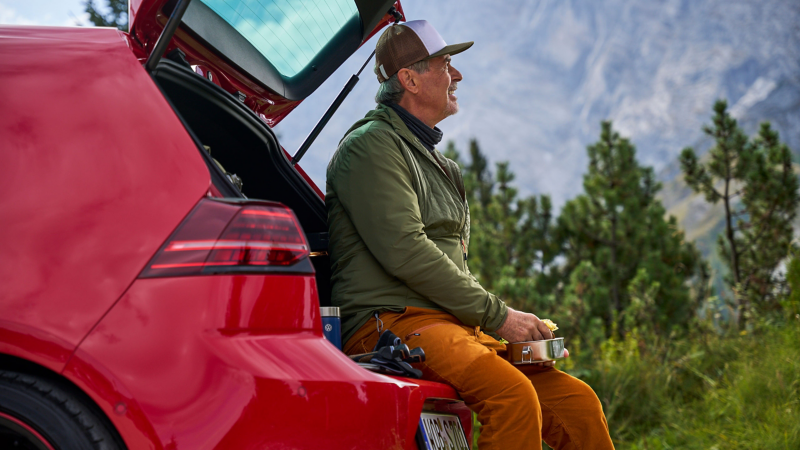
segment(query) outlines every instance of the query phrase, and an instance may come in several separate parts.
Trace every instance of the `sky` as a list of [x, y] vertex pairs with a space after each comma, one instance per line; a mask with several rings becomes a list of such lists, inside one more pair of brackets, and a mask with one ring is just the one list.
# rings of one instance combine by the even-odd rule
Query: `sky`
[[[369, 52], [363, 49], [350, 59], [329, 80], [308, 99], [281, 125], [276, 130], [284, 146], [292, 154], [333, 99], [351, 74], [360, 67]], [[63, 26], [91, 25], [84, 10], [84, 0], [0, 0], [0, 24]], [[363, 113], [351, 117], [340, 114], [334, 122], [342, 122], [335, 126], [326, 127], [325, 134], [312, 149], [303, 166], [319, 186], [324, 186], [324, 171], [327, 160], [335, 148], [338, 137], [356, 117], [360, 118]], [[363, 77], [370, 81], [360, 83], [355, 92], [349, 96], [348, 103], [362, 101], [358, 109], [366, 111], [375, 105], [371, 100], [375, 90], [373, 75], [368, 73]], [[419, 0], [408, 0], [404, 2], [407, 8], [409, 4], [419, 3]], [[105, 5], [105, 0], [95, 0], [95, 4], [99, 6]], [[372, 37], [372, 44], [365, 47], [370, 47], [378, 37]]]
[[[459, 84], [458, 97], [462, 112], [438, 125], [444, 132], [445, 141], [453, 140], [464, 156], [470, 138], [477, 138], [490, 162], [510, 161], [521, 195], [548, 193], [558, 206], [581, 191], [581, 177], [587, 164], [585, 146], [596, 140], [601, 118], [614, 120], [615, 128], [636, 143], [640, 160], [658, 171], [677, 160], [677, 154], [685, 145], [695, 145], [715, 99], [726, 95], [733, 109], [750, 98], [757, 103], [773, 90], [783, 101], [764, 102], [756, 120], [788, 118], [782, 135], [800, 142], [795, 110], [790, 104], [800, 91], [795, 73], [800, 37], [798, 0], [767, 0], [756, 3], [749, 0], [663, 0], [656, 2], [633, 0], [517, 0], [498, 2], [483, 0], [402, 0], [408, 19], [430, 19], [448, 43], [475, 40], [474, 48], [453, 58], [456, 66], [466, 78]], [[378, 83], [369, 66], [358, 84], [308, 151], [301, 164], [317, 185], [324, 189], [326, 166], [348, 126], [374, 106], [373, 97]], [[369, 56], [378, 37], [373, 37], [275, 129], [283, 147], [293, 154], [343, 86]], [[73, 26], [88, 23], [82, 0], [0, 0], [0, 24]]]
[[0, 24], [31, 25], [70, 26], [74, 26], [79, 23], [88, 24], [88, 16], [84, 11], [83, 1], [77, 0], [31, 0], [27, 1], [15, 0], [0, 0]]

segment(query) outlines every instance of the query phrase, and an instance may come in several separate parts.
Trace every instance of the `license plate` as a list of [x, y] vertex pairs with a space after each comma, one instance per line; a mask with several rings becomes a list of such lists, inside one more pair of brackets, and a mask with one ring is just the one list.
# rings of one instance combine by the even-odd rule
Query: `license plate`
[[424, 444], [423, 450], [470, 450], [471, 446], [467, 442], [459, 417], [456, 415], [433, 413], [422, 413], [419, 426]]

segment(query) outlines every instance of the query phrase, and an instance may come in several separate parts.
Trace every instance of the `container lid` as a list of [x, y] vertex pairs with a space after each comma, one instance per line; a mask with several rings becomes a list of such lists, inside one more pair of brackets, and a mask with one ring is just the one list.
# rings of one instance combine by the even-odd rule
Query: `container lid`
[[339, 307], [320, 307], [322, 317], [340, 317], [340, 312]]

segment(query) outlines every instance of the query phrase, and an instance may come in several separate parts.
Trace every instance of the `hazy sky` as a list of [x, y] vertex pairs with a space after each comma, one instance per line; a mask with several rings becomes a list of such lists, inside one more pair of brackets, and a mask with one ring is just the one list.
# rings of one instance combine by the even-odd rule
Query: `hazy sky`
[[[289, 152], [293, 153], [313, 126], [317, 117], [321, 116], [327, 106], [331, 102], [347, 79], [363, 62], [370, 51], [363, 49], [345, 64], [319, 89], [294, 112], [277, 131], [284, 140], [283, 144]], [[37, 25], [62, 26], [91, 25], [84, 10], [84, 0], [0, 0], [0, 24]], [[319, 139], [317, 147], [326, 148], [313, 148], [303, 165], [318, 185], [324, 187], [324, 169], [339, 137], [352, 121], [362, 116], [364, 112], [374, 106], [372, 99], [375, 88], [374, 76], [367, 69], [366, 81], [357, 86], [357, 91], [348, 98], [349, 103], [361, 100], [362, 106], [358, 108], [358, 114], [349, 116], [342, 114], [335, 118], [340, 122], [338, 126], [330, 126], [323, 132], [328, 139]], [[405, 0], [407, 10], [414, 10], [413, 4], [422, 0]], [[105, 0], [95, 0], [95, 4], [101, 6], [106, 4]], [[372, 43], [365, 47], [372, 47], [377, 37], [372, 37]]]
[[41, 25], [66, 26], [74, 26], [77, 22], [88, 23], [87, 16], [84, 12], [83, 3], [79, 0], [32, 0], [28, 1], [14, 0], [0, 0], [0, 24]]
[[[440, 124], [446, 140], [454, 139], [463, 156], [470, 138], [477, 138], [493, 169], [496, 161], [510, 161], [521, 194], [550, 193], [557, 206], [579, 192], [586, 161], [585, 147], [596, 140], [601, 120], [612, 119], [616, 129], [636, 143], [640, 160], [658, 170], [673, 164], [681, 147], [700, 144], [701, 125], [709, 121], [713, 100], [727, 97], [733, 109], [740, 108], [753, 124], [766, 118], [783, 127], [781, 136], [800, 143], [795, 100], [799, 91], [796, 75], [800, 37], [798, 0], [666, 0], [655, 2], [636, 0], [516, 0], [496, 2], [485, 0], [402, 0], [409, 19], [429, 19], [449, 43], [475, 40], [474, 48], [453, 58], [456, 66], [465, 75], [457, 90], [462, 112]], [[312, 146], [301, 164], [320, 188], [324, 186], [325, 169], [338, 141], [353, 122], [373, 107], [377, 81], [370, 67]], [[276, 128], [283, 146], [293, 154], [352, 73], [358, 70], [374, 48], [375, 36]], [[65, 25], [88, 24], [82, 0], [0, 0], [0, 24]]]

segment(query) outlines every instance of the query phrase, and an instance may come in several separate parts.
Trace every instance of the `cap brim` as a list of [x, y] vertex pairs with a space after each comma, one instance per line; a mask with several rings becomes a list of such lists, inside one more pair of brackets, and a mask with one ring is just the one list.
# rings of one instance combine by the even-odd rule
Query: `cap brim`
[[448, 45], [443, 48], [439, 51], [424, 59], [429, 59], [449, 54], [450, 55], [454, 55], [462, 52], [470, 48], [475, 42], [471, 41], [470, 42]]

